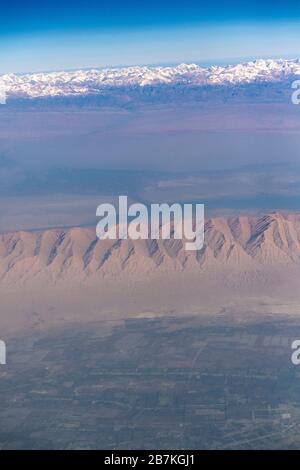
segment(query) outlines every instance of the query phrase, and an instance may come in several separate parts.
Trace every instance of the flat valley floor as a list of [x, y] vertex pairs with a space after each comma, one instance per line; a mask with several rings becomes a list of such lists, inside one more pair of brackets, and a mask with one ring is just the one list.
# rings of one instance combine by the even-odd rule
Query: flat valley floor
[[0, 449], [291, 449], [300, 447], [300, 367], [291, 363], [291, 341], [300, 338], [300, 318], [249, 315], [241, 320], [230, 318], [228, 314], [213, 316], [201, 316], [134, 318], [111, 321], [107, 320], [11, 337], [7, 344], [7, 365], [0, 367]]

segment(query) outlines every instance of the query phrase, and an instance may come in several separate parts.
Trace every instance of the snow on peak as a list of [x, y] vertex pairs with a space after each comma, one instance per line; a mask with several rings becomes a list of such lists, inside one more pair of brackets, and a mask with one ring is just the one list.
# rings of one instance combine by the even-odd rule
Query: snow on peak
[[182, 64], [172, 67], [130, 66], [132, 67], [81, 70], [25, 74], [8, 74], [0, 76], [0, 83], [4, 84], [8, 96], [30, 98], [100, 94], [109, 88], [124, 87], [138, 87], [172, 85], [200, 86], [207, 85], [221, 86], [226, 85], [235, 85], [255, 83], [271, 83], [282, 82], [290, 78], [300, 77], [300, 60], [260, 60], [245, 63], [225, 66], [215, 66], [204, 68], [196, 64]]

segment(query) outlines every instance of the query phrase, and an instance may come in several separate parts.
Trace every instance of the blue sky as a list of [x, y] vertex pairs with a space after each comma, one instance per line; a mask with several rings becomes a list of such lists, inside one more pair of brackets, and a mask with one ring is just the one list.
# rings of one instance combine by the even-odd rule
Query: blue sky
[[64, 69], [95, 66], [115, 66], [137, 64], [163, 64], [195, 61], [205, 64], [260, 57], [300, 57], [300, 10], [299, 1], [254, 0], [250, 2], [216, 0], [208, 2], [190, 0], [140, 1], [124, 1], [116, 0], [112, 2], [92, 1], [29, 1], [17, 1], [1, 5], [0, 32], [0, 73]]

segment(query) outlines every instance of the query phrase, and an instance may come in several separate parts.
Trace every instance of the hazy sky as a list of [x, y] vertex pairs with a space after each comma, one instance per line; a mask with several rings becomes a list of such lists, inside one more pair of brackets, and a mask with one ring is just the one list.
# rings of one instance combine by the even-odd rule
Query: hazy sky
[[0, 73], [73, 68], [95, 66], [112, 66], [136, 64], [175, 63], [185, 61], [197, 61], [205, 63], [260, 57], [300, 57], [300, 11], [299, 0], [273, 1], [268, 0], [245, 2], [235, 0], [207, 2], [191, 0], [137, 1], [116, 0], [112, 2], [92, 1], [43, 1], [30, 0], [9, 2], [1, 6], [0, 29]]

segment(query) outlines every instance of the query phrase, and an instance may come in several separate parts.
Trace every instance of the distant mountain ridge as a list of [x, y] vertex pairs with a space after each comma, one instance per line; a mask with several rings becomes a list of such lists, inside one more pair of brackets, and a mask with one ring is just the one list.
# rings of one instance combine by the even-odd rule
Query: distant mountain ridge
[[205, 68], [195, 64], [182, 64], [172, 67], [160, 67], [138, 66], [119, 68], [96, 69], [26, 74], [19, 75], [15, 74], [8, 74], [0, 76], [0, 82], [5, 86], [8, 98], [20, 98], [24, 99], [66, 97], [80, 97], [90, 95], [100, 96], [109, 93], [113, 93], [117, 88], [135, 89], [145, 89], [176, 86], [178, 92], [182, 92], [182, 89], [192, 87], [208, 87], [233, 86], [238, 87], [256, 84], [266, 85], [283, 83], [294, 78], [300, 78], [300, 59], [294, 60], [258, 60], [240, 64], [224, 66], [214, 66]]
[[240, 216], [229, 218], [214, 218], [206, 220], [205, 229], [205, 243], [203, 249], [197, 252], [185, 251], [183, 240], [104, 240], [97, 240], [94, 228], [51, 229], [40, 232], [18, 232], [0, 235], [0, 283], [32, 280], [41, 277], [56, 283], [61, 279], [79, 280], [107, 276], [119, 277], [132, 275], [137, 278], [143, 278], [152, 273], [173, 273], [177, 271], [198, 272], [213, 269], [219, 269], [223, 266], [234, 267], [239, 270], [250, 269], [259, 270], [261, 266], [276, 266], [292, 264], [300, 264], [300, 214], [283, 215], [276, 213], [258, 217], [250, 216]]

